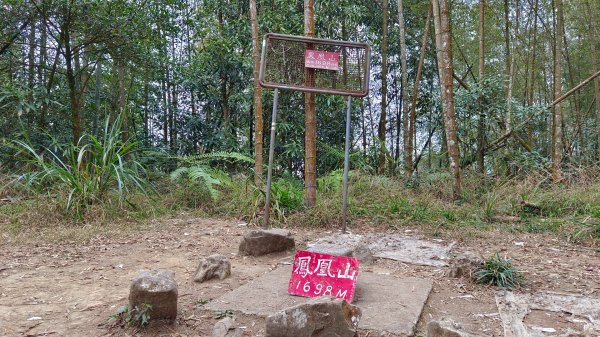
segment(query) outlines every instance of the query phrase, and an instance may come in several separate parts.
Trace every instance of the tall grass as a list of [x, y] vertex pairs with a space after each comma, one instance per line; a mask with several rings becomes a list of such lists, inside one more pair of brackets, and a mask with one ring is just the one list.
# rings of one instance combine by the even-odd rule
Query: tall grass
[[77, 218], [81, 218], [86, 208], [103, 200], [109, 192], [115, 192], [121, 202], [130, 202], [127, 198], [128, 194], [133, 191], [141, 191], [145, 196], [153, 192], [153, 187], [145, 178], [145, 168], [134, 158], [137, 142], [129, 140], [122, 140], [122, 128], [123, 118], [120, 114], [112, 123], [107, 119], [104, 125], [103, 133], [98, 137], [87, 133], [83, 135], [76, 144], [57, 145], [55, 151], [45, 146], [41, 151], [36, 150], [30, 142], [19, 140], [14, 141], [16, 152], [15, 157], [21, 162], [24, 172], [15, 178], [15, 182], [22, 184], [30, 190], [55, 194], [62, 197], [66, 193], [64, 204], [67, 211], [72, 212]]

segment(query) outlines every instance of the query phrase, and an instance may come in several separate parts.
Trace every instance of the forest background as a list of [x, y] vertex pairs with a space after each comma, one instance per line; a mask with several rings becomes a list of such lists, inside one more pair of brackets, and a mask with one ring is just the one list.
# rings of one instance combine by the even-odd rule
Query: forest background
[[[499, 228], [515, 231], [556, 232], [572, 240], [593, 241], [600, 237], [600, 88], [598, 63], [600, 3], [592, 0], [397, 0], [326, 1], [139, 0], [134, 1], [0, 0], [0, 229], [17, 235], [37, 226], [128, 223], [187, 212], [259, 222], [264, 202], [265, 161], [273, 93], [258, 86], [257, 73], [262, 35], [269, 32], [366, 42], [372, 47], [370, 95], [353, 101], [352, 117], [350, 204], [351, 225], [364, 224], [397, 227], [416, 223], [435, 231], [445, 228], [461, 230]], [[344, 136], [344, 97], [283, 91], [280, 100], [272, 210], [279, 225], [338, 226], [340, 218]]]

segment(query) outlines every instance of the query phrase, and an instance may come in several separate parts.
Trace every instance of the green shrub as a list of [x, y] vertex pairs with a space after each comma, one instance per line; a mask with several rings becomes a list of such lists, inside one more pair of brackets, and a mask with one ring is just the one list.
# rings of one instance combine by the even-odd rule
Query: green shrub
[[280, 178], [272, 182], [272, 201], [277, 209], [287, 211], [291, 211], [299, 209], [304, 206], [304, 191], [302, 183], [298, 180], [294, 179], [288, 179]]
[[515, 268], [510, 260], [503, 258], [496, 254], [487, 260], [482, 268], [474, 273], [474, 278], [478, 283], [494, 285], [505, 288], [512, 288], [524, 286], [524, 278], [520, 271], [516, 268]]

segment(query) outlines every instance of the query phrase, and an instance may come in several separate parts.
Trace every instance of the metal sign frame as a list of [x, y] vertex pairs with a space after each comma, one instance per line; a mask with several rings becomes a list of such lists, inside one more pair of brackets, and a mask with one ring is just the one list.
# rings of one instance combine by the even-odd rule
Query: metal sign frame
[[[357, 97], [363, 97], [367, 95], [369, 90], [370, 66], [370, 60], [371, 50], [369, 45], [365, 43], [361, 43], [304, 37], [272, 33], [267, 33], [264, 37], [262, 47], [261, 59], [259, 75], [259, 82], [262, 87], [274, 89], [278, 88], [283, 89], [293, 90], [323, 94], [328, 94]], [[365, 59], [361, 61], [366, 65], [364, 71], [363, 77], [361, 79], [361, 89], [357, 91], [355, 90], [344, 90], [327, 88], [311, 87], [303, 85], [296, 85], [270, 81], [264, 77], [268, 60], [266, 56], [268, 46], [270, 41], [278, 40], [285, 41], [302, 43], [308, 45], [319, 45], [326, 46], [358, 49], [363, 50], [365, 54]]]
[[[273, 164], [276, 132], [279, 89], [308, 92], [318, 94], [329, 94], [347, 96], [346, 124], [345, 135], [345, 150], [343, 184], [342, 227], [342, 232], [346, 233], [349, 160], [351, 125], [351, 106], [353, 97], [363, 97], [368, 94], [370, 77], [370, 49], [369, 44], [344, 41], [303, 37], [271, 33], [266, 33], [263, 40], [259, 77], [259, 83], [262, 87], [274, 89], [273, 105], [271, 125], [268, 169], [265, 201], [264, 226], [268, 228], [270, 217], [270, 202]], [[287, 83], [269, 81], [265, 79], [267, 63], [266, 50], [271, 40], [278, 40], [304, 44], [306, 49], [314, 46], [323, 45], [335, 48], [351, 48], [364, 51], [364, 61], [359, 58], [357, 62], [358, 70], [358, 79], [360, 83], [360, 90], [352, 90], [335, 88], [319, 87], [316, 83], [312, 86], [291, 84]], [[312, 68], [307, 68], [305, 64], [303, 66], [304, 76], [314, 76], [316, 70]], [[347, 73], [347, 68], [341, 69]], [[363, 70], [359, 67], [363, 63]], [[343, 67], [348, 67], [346, 62]]]

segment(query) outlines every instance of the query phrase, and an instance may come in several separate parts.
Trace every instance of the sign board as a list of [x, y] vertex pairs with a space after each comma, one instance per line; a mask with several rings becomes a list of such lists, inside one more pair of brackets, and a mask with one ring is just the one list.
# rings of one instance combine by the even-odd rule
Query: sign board
[[354, 296], [359, 269], [359, 260], [355, 258], [304, 251], [298, 251], [295, 256], [292, 272], [288, 288], [288, 293], [293, 295], [309, 297], [332, 296], [345, 299], [346, 301], [351, 302]]
[[335, 52], [330, 52], [314, 50], [305, 50], [305, 68], [323, 69], [328, 70], [333, 70], [337, 71], [339, 68], [339, 53]]
[[367, 95], [369, 90], [370, 70], [370, 47], [364, 43], [313, 38], [270, 33], [264, 36], [262, 50], [259, 77], [259, 83], [262, 87], [276, 89], [296, 90], [321, 94], [330, 94], [357, 97], [363, 97]]

